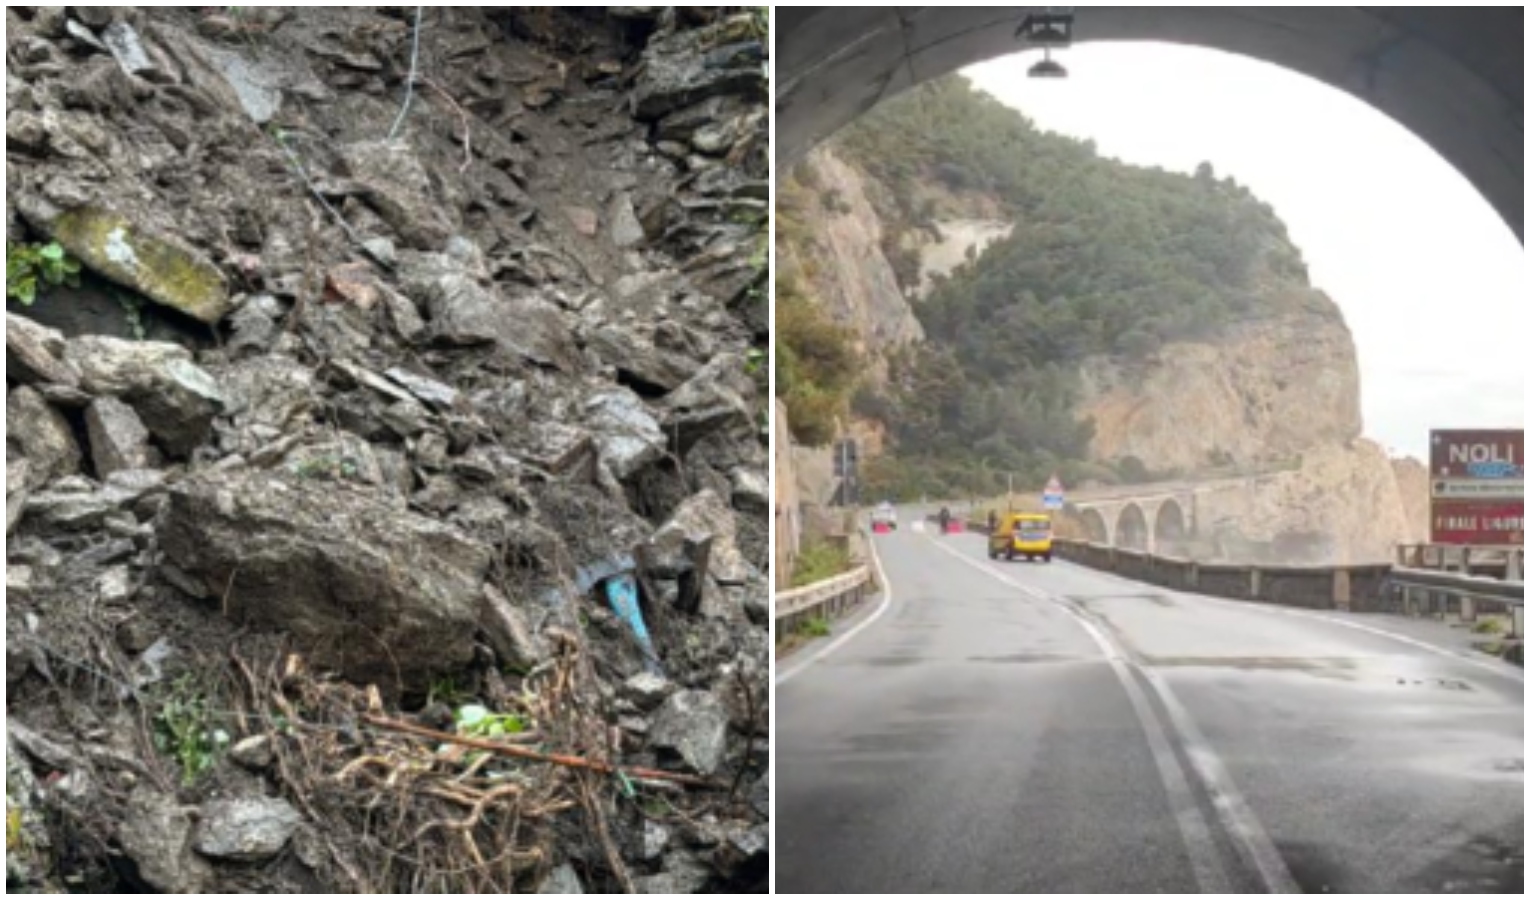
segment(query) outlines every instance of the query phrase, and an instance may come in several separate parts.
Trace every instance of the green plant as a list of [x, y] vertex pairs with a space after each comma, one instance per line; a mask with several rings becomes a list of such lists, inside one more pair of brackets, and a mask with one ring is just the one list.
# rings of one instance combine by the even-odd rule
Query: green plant
[[144, 341], [147, 337], [147, 326], [143, 316], [145, 302], [142, 297], [125, 293], [120, 291], [114, 291], [113, 296], [123, 311], [124, 317], [132, 335], [138, 341]]
[[524, 717], [513, 714], [497, 714], [480, 705], [466, 705], [457, 710], [455, 717], [458, 733], [464, 736], [483, 739], [491, 739], [524, 733], [530, 726]]
[[42, 244], [18, 243], [7, 241], [7, 299], [31, 306], [38, 298], [40, 290], [61, 285], [78, 286], [81, 267], [57, 242]]
[[294, 474], [305, 480], [357, 480], [361, 474], [359, 465], [353, 459], [324, 455], [301, 461], [293, 467]]
[[175, 758], [180, 766], [184, 783], [189, 786], [201, 775], [212, 768], [231, 742], [229, 734], [217, 726], [205, 695], [199, 689], [192, 675], [184, 675], [173, 684], [154, 717], [154, 742], [159, 751]]
[[1471, 629], [1474, 634], [1495, 635], [1506, 633], [1508, 629], [1505, 624], [1501, 620], [1489, 618], [1477, 622]]
[[445, 676], [431, 683], [427, 697], [427, 705], [433, 705], [441, 703], [451, 707], [456, 707], [466, 702], [471, 696], [458, 685], [455, 678], [451, 676]]
[[814, 617], [803, 622], [798, 629], [799, 635], [806, 638], [821, 638], [828, 637], [831, 633], [831, 627], [829, 621], [822, 617]]
[[850, 570], [852, 562], [847, 548], [841, 544], [822, 542], [808, 543], [800, 553], [793, 574], [793, 588], [808, 586], [845, 573]]

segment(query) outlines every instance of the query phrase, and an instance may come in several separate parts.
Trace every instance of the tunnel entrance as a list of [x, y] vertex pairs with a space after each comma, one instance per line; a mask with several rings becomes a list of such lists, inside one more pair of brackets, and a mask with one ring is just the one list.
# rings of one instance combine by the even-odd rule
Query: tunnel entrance
[[[1261, 60], [1318, 80], [1363, 100], [1409, 129], [1465, 175], [1523, 241], [1524, 129], [1523, 7], [1151, 7], [1075, 7], [1071, 39], [1078, 42], [1149, 41], [1204, 47]], [[776, 14], [779, 63], [776, 80], [777, 160], [782, 170], [795, 164], [808, 150], [878, 104], [906, 90], [986, 60], [1013, 55], [1027, 48], [1016, 40], [1016, 30], [1042, 7], [779, 7]]]

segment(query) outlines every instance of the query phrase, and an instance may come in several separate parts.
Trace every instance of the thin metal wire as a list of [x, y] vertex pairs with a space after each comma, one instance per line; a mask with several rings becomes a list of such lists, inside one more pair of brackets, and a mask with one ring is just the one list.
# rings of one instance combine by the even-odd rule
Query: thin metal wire
[[418, 69], [423, 13], [424, 7], [418, 5], [415, 20], [411, 60], [409, 76], [406, 85], [406, 94], [403, 104], [388, 136], [389, 141], [395, 139], [405, 120], [414, 98]]

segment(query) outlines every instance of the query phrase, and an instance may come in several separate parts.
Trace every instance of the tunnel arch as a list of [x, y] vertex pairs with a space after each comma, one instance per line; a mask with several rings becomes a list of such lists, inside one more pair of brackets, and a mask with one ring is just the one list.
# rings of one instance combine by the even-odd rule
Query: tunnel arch
[[1151, 549], [1151, 534], [1147, 517], [1141, 506], [1132, 502], [1121, 510], [1116, 529], [1116, 546], [1122, 549], [1145, 552]]
[[[1221, 50], [1271, 63], [1342, 89], [1388, 115], [1421, 138], [1471, 182], [1523, 242], [1523, 112], [1524, 106], [1523, 7], [1076, 7], [1078, 41], [1155, 41]], [[787, 166], [875, 105], [907, 89], [982, 61], [1022, 51], [1013, 35], [1023, 20], [1045, 7], [778, 7], [775, 15], [777, 160]]]
[[1176, 499], [1168, 499], [1160, 505], [1154, 518], [1153, 542], [1157, 552], [1162, 555], [1179, 555], [1183, 550], [1190, 535], [1188, 519], [1181, 504]]
[[1101, 512], [1093, 508], [1082, 510], [1080, 518], [1085, 534], [1086, 540], [1095, 544], [1108, 546], [1112, 543], [1109, 525]]

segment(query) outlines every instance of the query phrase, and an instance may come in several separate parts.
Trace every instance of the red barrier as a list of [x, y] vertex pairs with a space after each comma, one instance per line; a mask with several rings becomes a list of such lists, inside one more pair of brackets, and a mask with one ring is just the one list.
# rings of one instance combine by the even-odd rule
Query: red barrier
[[889, 524], [883, 522], [873, 523], [872, 530], [874, 534], [889, 534], [892, 530]]

